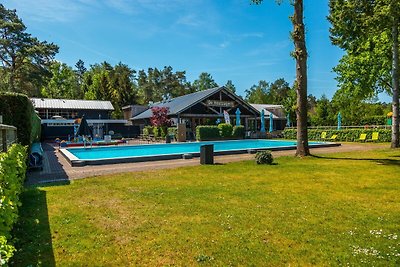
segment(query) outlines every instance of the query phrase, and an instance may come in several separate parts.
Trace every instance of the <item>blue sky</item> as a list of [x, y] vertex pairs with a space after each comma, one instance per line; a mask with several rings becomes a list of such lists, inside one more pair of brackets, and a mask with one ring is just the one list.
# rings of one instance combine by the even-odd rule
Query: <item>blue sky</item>
[[[238, 94], [244, 95], [244, 91], [260, 80], [273, 81], [283, 76], [291, 85], [295, 78], [295, 63], [289, 54], [294, 48], [289, 36], [292, 27], [288, 17], [292, 14], [293, 9], [286, 0], [283, 4], [277, 5], [274, 0], [265, 0], [261, 6], [249, 5], [249, 0], [34, 0], [2, 0], [7, 9], [15, 9], [28, 28], [28, 32], [42, 40], [53, 42], [60, 46], [60, 52], [55, 58], [72, 66], [81, 58], [87, 67], [91, 64], [107, 61], [114, 65], [120, 61], [137, 70], [150, 67], [162, 68], [169, 64], [176, 70], [186, 70], [188, 80], [193, 81], [203, 71], [211, 73], [218, 84], [222, 85], [231, 79], [236, 86]], [[309, 93], [319, 97], [324, 93], [330, 98], [338, 88], [332, 70], [342, 55], [342, 51], [330, 44], [327, 18], [328, 12], [328, 0], [305, 0], [305, 19], [307, 30]]]

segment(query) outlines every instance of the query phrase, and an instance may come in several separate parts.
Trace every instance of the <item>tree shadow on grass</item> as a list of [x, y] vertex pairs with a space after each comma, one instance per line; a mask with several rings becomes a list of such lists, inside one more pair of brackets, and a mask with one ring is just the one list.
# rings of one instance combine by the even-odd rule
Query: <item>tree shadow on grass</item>
[[358, 158], [350, 157], [352, 158], [344, 157], [339, 157], [325, 156], [315, 155], [311, 155], [312, 157], [322, 159], [336, 159], [341, 160], [360, 161], [368, 161], [375, 162], [375, 163], [383, 165], [400, 166], [400, 159], [374, 158]]
[[37, 187], [26, 188], [21, 195], [21, 200], [23, 204], [20, 208], [19, 215], [19, 219], [13, 230], [13, 237], [15, 237], [15, 246], [17, 250], [14, 255], [11, 261], [11, 265], [16, 266], [55, 266], [55, 260], [52, 245], [52, 239], [49, 222], [47, 203], [46, 192]]

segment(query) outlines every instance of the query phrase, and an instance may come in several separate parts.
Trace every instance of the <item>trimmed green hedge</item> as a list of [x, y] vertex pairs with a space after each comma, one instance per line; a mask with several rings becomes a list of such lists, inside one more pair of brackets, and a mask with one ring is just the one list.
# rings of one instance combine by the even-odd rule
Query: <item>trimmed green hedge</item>
[[[375, 129], [372, 128], [368, 129], [349, 129], [335, 130], [313, 129], [308, 129], [308, 136], [310, 140], [320, 140], [322, 131], [327, 133], [327, 139], [333, 135], [337, 135], [336, 141], [347, 141], [349, 142], [358, 141], [361, 134], [363, 133], [367, 134], [367, 139], [372, 139], [372, 132], [379, 132], [379, 142], [391, 142], [391, 129]], [[296, 135], [297, 131], [296, 129], [285, 129], [283, 132], [284, 138], [289, 139], [296, 139]]]
[[218, 125], [218, 128], [220, 132], [220, 137], [225, 138], [233, 137], [232, 136], [233, 126], [230, 124], [226, 123], [222, 123]]
[[244, 138], [245, 133], [245, 129], [243, 125], [233, 127], [229, 124], [222, 123], [217, 126], [213, 125], [212, 126], [208, 125], [204, 125], [198, 126], [196, 128], [196, 140], [201, 141], [213, 140], [230, 139], [232, 138], [237, 139]]
[[238, 126], [235, 126], [233, 127], [232, 136], [236, 138], [244, 138], [245, 136], [245, 127], [242, 125]]
[[4, 265], [12, 256], [15, 249], [8, 241], [10, 240], [12, 228], [18, 217], [18, 208], [21, 204], [19, 197], [23, 187], [26, 171], [27, 148], [19, 144], [13, 144], [6, 153], [0, 153], [0, 197], [1, 201], [0, 210], [0, 265]]
[[208, 126], [204, 125], [202, 126], [197, 126], [196, 129], [196, 138], [198, 141], [213, 140], [220, 139], [220, 128], [219, 130], [218, 126]]
[[32, 103], [28, 97], [24, 94], [10, 93], [0, 93], [0, 113], [3, 117], [3, 123], [17, 127], [17, 132], [18, 140], [21, 144], [30, 146], [34, 141], [38, 141], [40, 138], [40, 118], [36, 114], [33, 107]]

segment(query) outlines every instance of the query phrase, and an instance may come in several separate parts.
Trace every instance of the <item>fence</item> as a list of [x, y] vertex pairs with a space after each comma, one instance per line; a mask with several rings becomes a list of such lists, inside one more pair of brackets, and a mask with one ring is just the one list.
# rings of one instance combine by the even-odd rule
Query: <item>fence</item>
[[[365, 125], [361, 126], [341, 126], [340, 129], [391, 129], [392, 126], [390, 125]], [[311, 129], [316, 129], [333, 130], [337, 130], [337, 126], [309, 126], [306, 128]], [[297, 129], [297, 127], [287, 127], [284, 129]]]
[[0, 152], [6, 152], [9, 146], [17, 141], [17, 128], [13, 126], [8, 125], [0, 124]]

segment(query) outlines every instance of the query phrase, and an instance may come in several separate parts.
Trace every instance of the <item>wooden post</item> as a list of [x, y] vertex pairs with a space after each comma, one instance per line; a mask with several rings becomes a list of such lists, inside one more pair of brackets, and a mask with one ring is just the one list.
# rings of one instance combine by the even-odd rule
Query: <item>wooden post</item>
[[7, 130], [5, 129], [1, 129], [2, 135], [2, 150], [3, 152], [7, 152]]

